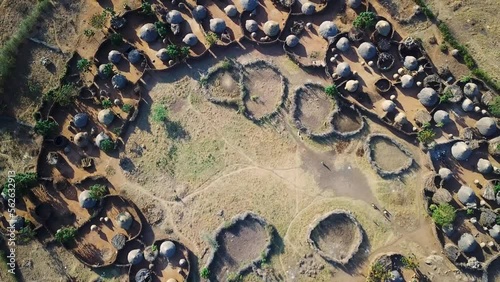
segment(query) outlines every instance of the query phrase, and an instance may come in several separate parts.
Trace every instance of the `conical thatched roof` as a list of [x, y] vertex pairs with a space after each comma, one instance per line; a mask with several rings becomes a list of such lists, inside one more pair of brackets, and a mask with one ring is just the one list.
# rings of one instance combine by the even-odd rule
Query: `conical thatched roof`
[[95, 139], [95, 145], [99, 147], [101, 142], [105, 140], [106, 140], [110, 139], [108, 135], [106, 133], [102, 132], [98, 134]]
[[359, 81], [357, 80], [348, 80], [345, 85], [345, 89], [349, 92], [353, 93], [353, 92], [357, 91], [357, 90], [359, 86]]
[[490, 181], [489, 180], [485, 187], [483, 191], [483, 197], [484, 199], [492, 201], [495, 200], [494, 184]]
[[451, 202], [453, 198], [449, 191], [443, 188], [439, 188], [435, 193], [432, 198], [432, 201], [437, 204], [440, 204], [447, 203]]
[[134, 249], [129, 252], [127, 258], [129, 263], [133, 265], [137, 264], [141, 262], [142, 262], [143, 258], [143, 254], [141, 250], [139, 249]]
[[148, 282], [152, 281], [153, 274], [152, 273], [149, 269], [145, 268], [142, 268], [136, 273], [134, 282]]
[[207, 14], [207, 10], [204, 6], [200, 5], [197, 5], [192, 11], [193, 18], [198, 21], [199, 21], [203, 20], [206, 16]]
[[391, 30], [391, 27], [390, 23], [384, 20], [381, 20], [377, 22], [375, 28], [379, 34], [380, 34], [384, 36], [388, 36]]
[[466, 98], [462, 103], [462, 108], [465, 112], [469, 112], [474, 110], [474, 105], [473, 101], [468, 98]]
[[383, 101], [381, 105], [383, 110], [386, 112], [392, 112], [396, 107], [395, 103], [393, 101], [389, 100], [384, 100], [386, 101]]
[[494, 135], [497, 131], [498, 130], [496, 122], [493, 118], [489, 117], [484, 117], [480, 119], [480, 120], [476, 122], [476, 127], [481, 134], [486, 137]]
[[167, 23], [172, 24], [180, 24], [183, 20], [182, 15], [179, 11], [175, 10], [172, 10], [167, 13], [166, 18]]
[[219, 18], [213, 18], [215, 19], [210, 19], [210, 23], [209, 23], [211, 32], [220, 33], [224, 32], [226, 28], [226, 24], [224, 20]]
[[401, 82], [401, 87], [406, 89], [409, 88], [413, 87], [414, 83], [414, 79], [411, 75], [405, 74], [407, 75], [404, 75], [400, 78]]
[[77, 113], [73, 118], [73, 122], [76, 127], [81, 128], [82, 128], [86, 126], [88, 122], [88, 114], [84, 113]]
[[98, 121], [103, 124], [107, 125], [111, 124], [114, 119], [114, 115], [112, 111], [109, 109], [102, 109], [98, 114]]
[[460, 250], [456, 245], [449, 243], [447, 243], [444, 247], [444, 252], [447, 257], [453, 262], [455, 262], [458, 258], [460, 255]]
[[115, 89], [122, 89], [127, 85], [127, 81], [126, 77], [121, 74], [115, 74], [112, 78], [112, 84]]
[[436, 192], [437, 190], [436, 184], [435, 182], [436, 174], [432, 172], [425, 176], [424, 189], [427, 191], [432, 192]]
[[78, 147], [82, 148], [87, 146], [88, 144], [88, 133], [86, 132], [80, 132], [76, 134], [74, 138], [74, 142]]
[[344, 52], [348, 51], [350, 47], [350, 43], [348, 38], [344, 37], [342, 37], [337, 41], [336, 46], [336, 48], [342, 52]]
[[490, 236], [497, 240], [500, 240], [500, 225], [497, 224], [493, 226], [489, 231]]
[[445, 124], [449, 122], [450, 120], [449, 113], [443, 110], [439, 110], [434, 113], [434, 120], [436, 123], [440, 123]]
[[301, 9], [302, 13], [306, 15], [311, 15], [315, 12], [316, 8], [314, 4], [310, 2], [304, 2], [306, 3], [302, 4]]
[[463, 92], [465, 96], [472, 99], [476, 97], [479, 93], [479, 89], [477, 85], [477, 84], [470, 82], [464, 86]]
[[189, 46], [193, 46], [197, 44], [198, 42], [198, 38], [192, 33], [187, 33], [183, 39], [183, 43], [184, 43]]
[[345, 78], [351, 75], [351, 69], [348, 63], [343, 62], [338, 64], [335, 70], [335, 73], [341, 77]]
[[479, 222], [482, 226], [486, 226], [489, 227], [494, 225], [496, 221], [497, 216], [495, 212], [493, 210], [489, 209], [483, 209], [481, 212]]
[[155, 41], [158, 37], [158, 33], [154, 24], [150, 23], [146, 23], [148, 24], [143, 25], [140, 30], [139, 33], [139, 37], [146, 42], [150, 43]]
[[358, 8], [361, 5], [362, 1], [360, 0], [348, 0], [346, 1], [348, 6], [354, 9]]
[[400, 112], [395, 116], [394, 121], [399, 124], [405, 124], [407, 121], [407, 117], [405, 113], [401, 112]]
[[463, 93], [461, 89], [458, 85], [453, 84], [445, 87], [443, 93], [447, 93], [447, 92], [451, 93], [452, 97], [447, 100], [452, 103], [457, 103], [461, 101], [463, 97]]
[[238, 12], [236, 7], [233, 5], [229, 5], [224, 8], [224, 12], [225, 12], [227, 16], [232, 17], [236, 16]]
[[172, 257], [175, 253], [176, 251], [176, 247], [174, 243], [170, 241], [164, 241], [160, 246], [160, 255], [164, 257], [168, 258]]
[[472, 252], [476, 249], [477, 245], [477, 243], [474, 238], [474, 236], [469, 233], [464, 233], [461, 237], [458, 242], [458, 246], [463, 252], [467, 252], [468, 253]]
[[258, 5], [258, 1], [256, 0], [240, 0], [240, 3], [243, 9], [243, 11], [253, 11]]
[[457, 194], [458, 199], [459, 199], [462, 204], [474, 203], [476, 199], [475, 193], [474, 193], [473, 189], [467, 186], [463, 185], [459, 190]]
[[116, 219], [118, 223], [118, 227], [119, 226], [124, 229], [127, 230], [129, 229], [133, 222], [133, 219], [129, 212], [124, 211], [119, 214], [118, 214]]
[[128, 59], [130, 62], [130, 63], [134, 64], [138, 63], [142, 61], [142, 54], [136, 49], [134, 49], [128, 53]]
[[486, 159], [480, 158], [477, 163], [477, 168], [480, 173], [485, 174], [491, 173], [493, 169], [493, 167], [490, 161]]
[[254, 20], [246, 20], [245, 25], [246, 30], [249, 32], [256, 32], [258, 29], [258, 23]]
[[439, 98], [437, 92], [433, 89], [429, 87], [426, 87], [422, 89], [417, 96], [421, 104], [425, 106], [430, 107], [434, 106], [439, 100]]
[[404, 67], [409, 70], [416, 70], [418, 67], [418, 63], [417, 59], [413, 56], [406, 56], [404, 59]]
[[366, 60], [370, 60], [376, 56], [377, 52], [376, 48], [372, 43], [368, 42], [364, 42], [360, 44], [358, 48], [358, 52], [361, 57]]
[[496, 137], [488, 141], [488, 153], [492, 155], [496, 156], [500, 155], [500, 137]]
[[108, 55], [108, 59], [111, 63], [116, 64], [120, 62], [121, 58], [121, 53], [119, 51], [115, 50], [111, 50]]
[[160, 59], [161, 61], [165, 61], [169, 60], [170, 57], [169, 56], [166, 48], [162, 48], [156, 53], [156, 57]]
[[279, 34], [280, 30], [279, 24], [275, 21], [269, 20], [264, 24], [263, 29], [264, 33], [268, 36], [273, 37]]
[[94, 207], [97, 202], [96, 200], [90, 197], [90, 191], [88, 190], [84, 190], [86, 191], [81, 192], [78, 198], [80, 206], [83, 208], [89, 209]]
[[428, 111], [420, 109], [419, 111], [418, 109], [415, 115], [415, 121], [421, 125], [423, 125], [430, 122], [432, 119], [432, 117]]
[[299, 44], [299, 38], [295, 35], [291, 34], [286, 37], [285, 42], [287, 46], [292, 48]]
[[329, 21], [325, 21], [321, 23], [318, 30], [319, 35], [326, 39], [327, 39], [334, 36], [338, 33], [338, 29], [336, 25], [333, 22]]
[[444, 168], [440, 168], [438, 174], [440, 175], [441, 179], [446, 180], [448, 180], [452, 178], [453, 176], [452, 171], [450, 169], [446, 168], [442, 167]]

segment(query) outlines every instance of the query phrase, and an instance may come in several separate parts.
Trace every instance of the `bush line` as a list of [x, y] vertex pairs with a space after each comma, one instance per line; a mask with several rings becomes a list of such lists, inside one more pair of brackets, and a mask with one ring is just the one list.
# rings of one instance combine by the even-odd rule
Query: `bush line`
[[[500, 93], [500, 83], [494, 79], [485, 71], [479, 68], [478, 67], [476, 62], [466, 47], [458, 42], [454, 36], [446, 23], [439, 20], [438, 27], [444, 39], [449, 45], [458, 50], [463, 59], [465, 64], [474, 76], [484, 81], [488, 85], [496, 91]], [[437, 19], [433, 13], [427, 5], [424, 0], [414, 0], [414, 2], [422, 8], [422, 10], [427, 17], [432, 20]]]
[[36, 5], [33, 10], [31, 14], [29, 15], [20, 23], [19, 28], [10, 38], [10, 39], [6, 41], [4, 45], [0, 50], [0, 91], [4, 91], [3, 90], [4, 83], [15, 65], [18, 52], [19, 45], [29, 36], [32, 29], [42, 14], [52, 3], [48, 0], [40, 0]]

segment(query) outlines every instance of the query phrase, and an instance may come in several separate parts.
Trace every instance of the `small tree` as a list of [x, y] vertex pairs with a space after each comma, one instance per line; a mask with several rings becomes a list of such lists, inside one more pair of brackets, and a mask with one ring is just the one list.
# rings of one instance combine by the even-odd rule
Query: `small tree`
[[450, 204], [446, 203], [442, 204], [440, 204], [437, 208], [432, 211], [432, 217], [435, 223], [439, 226], [448, 225], [448, 224], [452, 224], [455, 219], [456, 215], [456, 212], [454, 208]]
[[176, 45], [170, 44], [172, 45], [168, 45], [166, 49], [167, 51], [168, 56], [173, 59], [181, 60], [188, 56], [190, 51], [189, 47], [186, 46], [182, 47]]
[[77, 88], [72, 84], [64, 84], [55, 90], [51, 91], [50, 91], [45, 95], [45, 99], [53, 102], [57, 103], [62, 106], [66, 106], [72, 103], [74, 99], [78, 94]]
[[104, 109], [110, 108], [112, 107], [112, 103], [109, 99], [105, 99], [101, 101], [101, 104]]
[[401, 260], [402, 263], [405, 268], [415, 271], [419, 267], [419, 263], [415, 255], [413, 253], [407, 256], [403, 256]]
[[218, 38], [217, 34], [211, 31], [210, 31], [206, 34], [205, 38], [207, 42], [209, 45], [210, 46], [211, 46], [217, 43], [218, 39]]
[[380, 262], [376, 262], [376, 263], [372, 265], [369, 276], [368, 281], [379, 282], [384, 282], [390, 278], [391, 278], [391, 274], [389, 272]]
[[150, 3], [143, 1], [145, 2], [142, 2], [141, 6], [141, 10], [143, 14], [147, 15], [151, 15], [155, 14], [153, 12], [152, 5]]
[[101, 200], [107, 193], [107, 189], [105, 185], [97, 184], [90, 186], [90, 194], [89, 192], [90, 198], [91, 198], [95, 200]]
[[207, 279], [210, 277], [210, 272], [208, 268], [206, 267], [205, 267], [201, 269], [200, 274], [202, 278]]
[[[37, 183], [37, 177], [36, 173], [20, 173], [10, 178], [4, 183], [2, 192], [8, 199], [12, 196], [15, 198], [21, 198], [28, 193], [30, 189], [34, 187]], [[11, 195], [13, 191], [8, 191], [14, 188], [15, 190], [14, 195]]]
[[67, 243], [71, 242], [75, 239], [76, 235], [76, 229], [73, 227], [63, 227], [56, 232], [55, 236], [56, 240], [60, 243]]
[[90, 65], [91, 67], [90, 61], [87, 59], [83, 58], [77, 61], [77, 69], [81, 72], [86, 72], [90, 70]]
[[104, 28], [107, 21], [107, 13], [108, 12], [104, 11], [101, 13], [97, 13], [93, 15], [91, 17], [89, 22], [92, 27], [96, 29], [102, 29]]
[[367, 29], [372, 28], [375, 26], [376, 22], [376, 14], [372, 12], [361, 12], [356, 18], [353, 23], [354, 27], [361, 29]]
[[165, 105], [157, 104], [155, 105], [153, 105], [152, 112], [152, 117], [153, 121], [160, 123], [163, 123], [167, 121], [168, 115], [167, 109], [163, 106]]
[[133, 105], [128, 104], [124, 104], [121, 109], [122, 109], [123, 112], [128, 113], [130, 112], [133, 107], [131, 106]]
[[106, 140], [102, 140], [99, 145], [99, 148], [105, 152], [109, 152], [113, 150], [115, 148], [115, 144], [112, 140], [108, 139], [104, 139]]
[[83, 32], [85, 36], [89, 39], [95, 35], [95, 31], [91, 29], [85, 29], [84, 32]]
[[493, 116], [498, 117], [500, 117], [500, 96], [496, 96], [493, 100], [491, 104], [489, 106], [489, 110]]
[[160, 21], [158, 21], [154, 24], [158, 33], [161, 38], [165, 38], [167, 35], [167, 28], [166, 24]]
[[31, 225], [31, 223], [27, 222], [27, 223], [25, 222], [26, 227], [25, 225], [19, 232], [19, 238], [21, 243], [26, 243], [35, 238], [36, 234]]
[[103, 68], [102, 73], [107, 76], [110, 76], [114, 74], [113, 65], [114, 64], [109, 63], [107, 64], [105, 64]]
[[327, 86], [324, 89], [324, 90], [327, 95], [332, 98], [338, 95], [339, 93], [339, 92], [335, 84], [331, 84], [333, 85]]
[[51, 120], [40, 120], [36, 122], [34, 129], [35, 133], [36, 133], [45, 137], [46, 137], [53, 133], [57, 130], [58, 126], [57, 123]]
[[453, 96], [452, 92], [449, 90], [448, 90], [445, 92], [439, 97], [440, 103], [445, 103], [449, 101]]
[[116, 46], [120, 46], [124, 42], [123, 40], [123, 36], [121, 34], [117, 33], [113, 33], [109, 35], [109, 38], [112, 44], [112, 45]]
[[421, 142], [427, 144], [433, 141], [435, 136], [435, 133], [431, 128], [425, 127], [417, 133], [417, 139]]

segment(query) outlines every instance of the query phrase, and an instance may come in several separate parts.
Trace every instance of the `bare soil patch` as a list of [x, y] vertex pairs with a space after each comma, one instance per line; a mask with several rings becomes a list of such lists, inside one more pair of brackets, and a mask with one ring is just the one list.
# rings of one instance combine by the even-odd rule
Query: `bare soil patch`
[[363, 124], [362, 118], [358, 112], [352, 108], [343, 106], [344, 107], [339, 107], [339, 109], [334, 115], [332, 120], [333, 128], [337, 131], [342, 133], [351, 132], [358, 130]]
[[332, 125], [330, 122], [330, 117], [332, 112], [336, 105], [334, 100], [327, 96], [323, 90], [316, 87], [303, 87], [294, 95], [299, 95], [298, 99], [296, 99], [297, 105], [299, 112], [298, 118], [304, 127], [308, 128], [313, 133], [318, 133], [330, 131], [332, 129]]
[[409, 157], [402, 151], [398, 147], [388, 140], [384, 138], [375, 138], [372, 142], [371, 146], [373, 151], [374, 157], [375, 162], [384, 170], [389, 171], [393, 171], [405, 166], [408, 162]]
[[240, 97], [240, 89], [239, 85], [240, 77], [239, 73], [236, 71], [228, 72], [230, 71], [218, 71], [207, 83], [208, 85], [208, 91], [211, 96], [219, 98], [236, 99]]

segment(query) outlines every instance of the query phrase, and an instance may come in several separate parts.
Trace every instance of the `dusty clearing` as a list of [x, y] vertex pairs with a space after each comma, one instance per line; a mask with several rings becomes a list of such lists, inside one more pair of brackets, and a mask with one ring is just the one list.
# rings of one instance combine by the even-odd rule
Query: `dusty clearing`
[[375, 162], [384, 170], [391, 171], [397, 170], [407, 164], [409, 157], [402, 151], [398, 147], [388, 140], [384, 138], [377, 138], [373, 140], [371, 145], [373, 149]]

